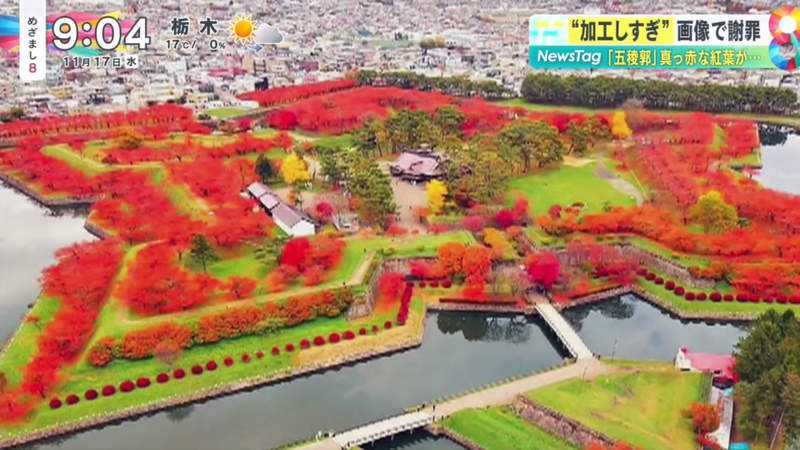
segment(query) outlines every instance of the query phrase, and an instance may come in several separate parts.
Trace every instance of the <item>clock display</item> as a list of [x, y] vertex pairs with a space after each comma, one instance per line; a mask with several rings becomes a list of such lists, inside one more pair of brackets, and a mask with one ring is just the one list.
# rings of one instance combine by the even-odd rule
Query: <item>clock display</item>
[[86, 21], [79, 26], [77, 22], [70, 17], [64, 16], [57, 18], [53, 24], [53, 33], [54, 37], [53, 44], [58, 50], [68, 51], [74, 48], [79, 43], [85, 47], [91, 47], [93, 40], [101, 50], [113, 51], [121, 44], [128, 46], [136, 46], [140, 50], [145, 50], [151, 44], [151, 39], [147, 32], [147, 22], [145, 17], [138, 18], [128, 32], [123, 36], [119, 20], [115, 18], [106, 16], [97, 21], [96, 26]]

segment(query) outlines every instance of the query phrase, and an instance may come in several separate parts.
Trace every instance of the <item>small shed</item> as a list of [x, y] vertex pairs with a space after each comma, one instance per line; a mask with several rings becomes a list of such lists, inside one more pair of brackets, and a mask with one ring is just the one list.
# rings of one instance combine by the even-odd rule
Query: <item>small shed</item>
[[279, 227], [290, 236], [307, 236], [315, 234], [316, 228], [316, 224], [304, 214], [287, 205], [279, 198], [277, 194], [262, 183], [258, 182], [254, 182], [247, 187], [247, 191], [253, 198], [257, 200], [272, 218]]

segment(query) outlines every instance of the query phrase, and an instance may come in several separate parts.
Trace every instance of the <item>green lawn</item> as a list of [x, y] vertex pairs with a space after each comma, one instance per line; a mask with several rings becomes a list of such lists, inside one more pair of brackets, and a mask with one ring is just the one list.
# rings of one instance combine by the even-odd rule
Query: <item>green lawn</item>
[[60, 307], [60, 299], [41, 295], [36, 301], [33, 308], [27, 313], [26, 318], [34, 317], [38, 318], [38, 322], [28, 322], [24, 319], [18, 331], [13, 338], [13, 342], [4, 353], [0, 354], [0, 362], [3, 368], [0, 372], [5, 372], [10, 388], [16, 388], [22, 380], [23, 374], [21, 370], [6, 370], [13, 368], [20, 368], [29, 362], [37, 347], [37, 340], [45, 326], [49, 323]]
[[351, 134], [344, 134], [338, 135], [324, 136], [317, 138], [313, 141], [316, 146], [326, 147], [330, 148], [333, 147], [348, 148], [353, 146], [353, 140]]
[[507, 202], [511, 203], [521, 194], [528, 200], [531, 213], [537, 215], [546, 213], [552, 205], [558, 204], [564, 207], [580, 201], [585, 205], [584, 212], [598, 212], [602, 210], [604, 204], [632, 206], [636, 203], [634, 198], [618, 191], [606, 180], [593, 174], [598, 164], [594, 162], [580, 167], [576, 167], [563, 165], [558, 168], [513, 179], [508, 184], [509, 189], [506, 195]]
[[573, 379], [529, 392], [527, 396], [532, 400], [555, 410], [613, 438], [625, 441], [645, 449], [696, 448], [696, 443], [690, 422], [681, 416], [681, 410], [694, 401], [701, 401], [709, 378], [701, 374], [680, 372], [668, 365], [655, 365], [651, 368], [638, 367], [633, 371], [603, 376], [591, 381]]
[[472, 234], [466, 231], [457, 231], [439, 234], [414, 236], [356, 238], [347, 240], [347, 246], [344, 251], [342, 259], [332, 280], [334, 282], [340, 282], [348, 279], [364, 259], [367, 253], [383, 249], [392, 251], [391, 256], [398, 257], [423, 256], [433, 256], [440, 245], [452, 241], [462, 242], [466, 245], [472, 245], [476, 243]]
[[444, 420], [441, 425], [461, 436], [481, 446], [487, 450], [566, 450], [578, 448], [563, 440], [550, 434], [513, 413], [508, 407], [494, 407], [490, 408], [469, 409], [458, 412]]
[[566, 105], [555, 105], [537, 104], [531, 103], [521, 98], [516, 98], [512, 99], [507, 99], [494, 102], [494, 103], [505, 106], [514, 107], [521, 107], [533, 111], [554, 111], [570, 113], [589, 113], [597, 111], [591, 108]]
[[[88, 156], [81, 157], [72, 149], [66, 144], [54, 145], [42, 147], [42, 153], [51, 157], [59, 159], [63, 161], [72, 167], [81, 171], [85, 175], [90, 177], [114, 169], [113, 167], [99, 162], [89, 158]], [[86, 156], [89, 152], [88, 148], [83, 152]]]
[[242, 115], [248, 112], [246, 109], [237, 107], [222, 107], [224, 108], [219, 108], [207, 110], [204, 112], [213, 118], [218, 119], [226, 119]]

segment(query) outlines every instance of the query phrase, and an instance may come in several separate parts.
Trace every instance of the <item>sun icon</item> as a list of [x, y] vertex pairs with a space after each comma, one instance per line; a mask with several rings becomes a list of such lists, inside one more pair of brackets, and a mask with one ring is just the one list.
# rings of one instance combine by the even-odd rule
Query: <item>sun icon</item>
[[231, 22], [231, 27], [229, 28], [231, 32], [231, 36], [236, 43], [246, 43], [253, 42], [256, 29], [255, 23], [250, 16], [236, 16]]

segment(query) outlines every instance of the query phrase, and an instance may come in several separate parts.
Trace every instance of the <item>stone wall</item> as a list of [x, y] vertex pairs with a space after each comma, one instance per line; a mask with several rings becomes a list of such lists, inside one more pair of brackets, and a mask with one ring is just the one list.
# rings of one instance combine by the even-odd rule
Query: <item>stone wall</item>
[[[678, 263], [667, 258], [633, 244], [624, 243], [615, 245], [623, 255], [632, 259], [641, 265], [657, 271], [676, 281], [693, 287], [699, 289], [713, 289], [716, 283], [714, 280], [701, 279], [693, 277], [687, 268]], [[581, 264], [580, 256], [574, 257], [568, 257], [565, 249], [557, 249], [552, 251], [554, 252], [563, 266], [572, 266]]]
[[54, 199], [55, 198], [49, 198], [33, 189], [23, 182], [12, 176], [0, 171], [0, 180], [39, 203], [48, 207], [87, 207], [92, 205], [97, 199], [96, 197], [76, 198], [71, 197]]
[[632, 244], [620, 244], [618, 246], [624, 255], [632, 258], [644, 266], [653, 268], [667, 275], [675, 280], [699, 289], [713, 289], [716, 284], [714, 280], [702, 279], [693, 277], [686, 267], [665, 257]]
[[591, 429], [574, 420], [544, 406], [536, 403], [523, 396], [518, 396], [511, 406], [514, 413], [548, 432], [565, 440], [583, 449], [596, 441], [610, 447], [614, 445], [614, 441], [604, 434]]
[[[345, 314], [347, 320], [352, 320], [367, 316], [372, 313], [376, 302], [379, 296], [380, 280], [381, 276], [387, 272], [398, 272], [404, 274], [410, 273], [410, 261], [415, 260], [435, 260], [435, 258], [389, 258], [379, 263], [377, 268], [373, 272], [368, 283], [368, 289], [365, 300], [366, 301], [357, 303], [354, 302]], [[377, 254], [374, 258], [381, 258]]]
[[476, 443], [464, 437], [445, 427], [438, 425], [427, 425], [426, 430], [434, 436], [444, 436], [467, 450], [484, 450], [484, 448]]

